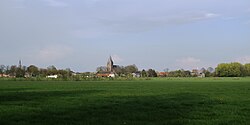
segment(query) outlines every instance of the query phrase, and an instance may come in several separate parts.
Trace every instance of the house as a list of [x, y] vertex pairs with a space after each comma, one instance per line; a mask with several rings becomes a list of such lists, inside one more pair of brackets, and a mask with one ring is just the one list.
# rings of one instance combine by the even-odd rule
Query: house
[[110, 77], [114, 78], [115, 76], [115, 74], [111, 72], [100, 72], [95, 75], [98, 77]]
[[5, 74], [0, 74], [0, 77], [8, 78], [12, 76]]
[[141, 73], [139, 72], [134, 72], [136, 73], [132, 73], [132, 75], [134, 78], [138, 78], [141, 77]]
[[205, 76], [206, 78], [205, 73], [199, 73], [198, 77], [201, 78], [205, 78]]
[[159, 77], [167, 77], [168, 75], [168, 73], [166, 72], [158, 72], [157, 75]]
[[114, 70], [114, 65], [111, 55], [109, 59], [108, 58], [107, 67], [107, 71], [109, 72], [113, 72]]
[[199, 74], [199, 70], [195, 69], [193, 69], [191, 73], [192, 76], [198, 76]]
[[57, 79], [58, 77], [58, 75], [48, 75], [50, 76], [46, 76], [46, 78], [52, 78]]
[[106, 71], [99, 72], [95, 75], [98, 77], [110, 77], [114, 78], [116, 76], [115, 69], [116, 68], [119, 66], [115, 65], [114, 64], [114, 63], [111, 56], [110, 56], [107, 63], [107, 67]]
[[108, 77], [113, 78], [115, 77], [115, 74], [114, 73], [110, 73], [108, 76]]
[[205, 74], [203, 69], [199, 70], [197, 69], [193, 69], [191, 73], [192, 76], [196, 76], [200, 78], [204, 78], [205, 76]]

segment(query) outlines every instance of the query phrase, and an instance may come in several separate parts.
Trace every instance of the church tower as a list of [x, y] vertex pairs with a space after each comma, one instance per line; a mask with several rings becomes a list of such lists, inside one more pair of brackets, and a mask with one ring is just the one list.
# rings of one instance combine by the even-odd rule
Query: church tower
[[19, 67], [21, 70], [22, 67], [22, 63], [20, 59], [19, 61]]
[[107, 67], [107, 71], [109, 72], [113, 72], [113, 61], [111, 55], [109, 59], [108, 58]]

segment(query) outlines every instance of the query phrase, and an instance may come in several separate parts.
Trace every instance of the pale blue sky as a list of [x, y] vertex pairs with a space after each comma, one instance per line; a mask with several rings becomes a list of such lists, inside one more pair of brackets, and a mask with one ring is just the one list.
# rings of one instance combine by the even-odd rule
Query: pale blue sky
[[135, 64], [141, 69], [153, 68], [161, 72], [165, 67], [173, 70], [182, 68], [187, 69], [207, 67], [211, 66], [215, 67], [218, 63], [238, 61], [242, 63], [250, 63], [250, 0], [0, 0], [0, 64], [9, 65], [16, 65], [21, 58], [24, 65], [29, 65], [34, 64], [40, 67], [46, 67], [50, 65], [54, 65], [59, 68], [70, 68], [75, 71], [95, 71], [97, 66], [105, 65], [109, 56], [112, 55], [116, 64], [123, 65]]

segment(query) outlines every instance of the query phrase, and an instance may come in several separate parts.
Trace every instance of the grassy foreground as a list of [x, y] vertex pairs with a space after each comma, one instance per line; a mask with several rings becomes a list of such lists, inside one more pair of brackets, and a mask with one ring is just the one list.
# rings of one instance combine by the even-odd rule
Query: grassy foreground
[[77, 81], [79, 82], [68, 81], [0, 81], [0, 125], [14, 125], [18, 124], [25, 125], [69, 125], [73, 124], [92, 125], [182, 125], [245, 125], [250, 124], [250, 78], [228, 78], [220, 79], [216, 78], [206, 79], [184, 78], [162, 79], [127, 81]]

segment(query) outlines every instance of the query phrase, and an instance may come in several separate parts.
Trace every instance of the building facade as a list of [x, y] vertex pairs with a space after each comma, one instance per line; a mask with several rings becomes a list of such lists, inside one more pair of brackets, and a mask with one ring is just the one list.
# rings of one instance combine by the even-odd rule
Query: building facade
[[113, 61], [111, 55], [109, 59], [108, 58], [107, 67], [107, 72], [113, 72], [114, 70], [114, 66]]

